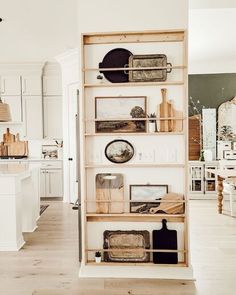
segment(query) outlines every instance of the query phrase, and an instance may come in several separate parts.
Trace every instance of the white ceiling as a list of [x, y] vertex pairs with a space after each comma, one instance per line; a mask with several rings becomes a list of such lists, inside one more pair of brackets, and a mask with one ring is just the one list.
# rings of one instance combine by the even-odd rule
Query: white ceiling
[[0, 62], [34, 61], [42, 61], [49, 60], [56, 55], [65, 51], [66, 50], [77, 46], [76, 24], [77, 20], [77, 0], [0, 0], [0, 17], [4, 19], [0, 24], [0, 38], [1, 42], [0, 49]]

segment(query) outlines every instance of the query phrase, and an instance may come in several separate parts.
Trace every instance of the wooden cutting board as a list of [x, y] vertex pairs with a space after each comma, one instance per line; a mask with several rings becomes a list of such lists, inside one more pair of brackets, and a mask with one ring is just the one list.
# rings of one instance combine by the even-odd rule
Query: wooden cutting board
[[[102, 214], [113, 213], [123, 213], [124, 211], [124, 206], [123, 202], [124, 198], [124, 193], [123, 176], [122, 174], [108, 173], [102, 173], [96, 175], [96, 201], [101, 201], [96, 203], [96, 213]], [[106, 200], [110, 201], [108, 202], [100, 202]]]
[[[162, 102], [159, 106], [159, 114], [160, 118], [167, 118], [174, 117], [174, 109], [172, 103], [167, 100], [167, 90], [168, 89], [165, 88], [161, 89], [162, 97]], [[173, 119], [171, 120], [161, 120], [160, 123], [160, 131], [163, 132], [169, 132], [173, 131], [173, 123], [174, 123]]]
[[6, 133], [3, 134], [3, 142], [6, 143], [11, 143], [15, 141], [15, 135], [14, 135], [10, 133], [10, 129], [8, 128], [7, 127]]
[[151, 208], [150, 211], [151, 214], [155, 214], [163, 212], [167, 214], [183, 214], [184, 212], [184, 204], [177, 201], [183, 201], [183, 195], [175, 193], [169, 193], [162, 197], [162, 201], [174, 201], [172, 202], [161, 202], [159, 206]]
[[[177, 231], [175, 230], [169, 230], [167, 227], [167, 220], [163, 218], [162, 223], [162, 229], [153, 231], [153, 249], [170, 250], [177, 250]], [[154, 264], [177, 264], [178, 262], [178, 253], [164, 252], [154, 252], [153, 255], [153, 260]]]
[[11, 142], [7, 144], [8, 148], [8, 156], [27, 156], [28, 154], [28, 142], [26, 141], [20, 141], [19, 136], [19, 134], [16, 135], [16, 140], [15, 142]]

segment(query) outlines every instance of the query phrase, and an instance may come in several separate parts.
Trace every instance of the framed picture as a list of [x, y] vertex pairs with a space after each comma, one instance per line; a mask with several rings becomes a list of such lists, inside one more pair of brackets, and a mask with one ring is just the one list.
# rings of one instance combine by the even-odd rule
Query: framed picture
[[[147, 110], [147, 101], [146, 96], [120, 96], [116, 97], [95, 97], [95, 133], [106, 133], [110, 132], [119, 133], [146, 132], [147, 121], [140, 119], [146, 118]], [[138, 120], [131, 120], [136, 119]]]
[[158, 207], [160, 204], [159, 200], [168, 193], [168, 185], [130, 185], [130, 202], [130, 213], [141, 213], [146, 214], [150, 213], [150, 209], [153, 208]]
[[108, 143], [108, 144], [105, 149], [105, 155], [108, 160], [114, 163], [115, 163], [119, 164], [128, 162], [133, 156], [134, 154], [134, 149], [132, 145], [132, 144], [125, 140], [115, 140]]
[[56, 145], [42, 145], [42, 158], [45, 159], [49, 159], [53, 158], [57, 159], [58, 157], [58, 146]]

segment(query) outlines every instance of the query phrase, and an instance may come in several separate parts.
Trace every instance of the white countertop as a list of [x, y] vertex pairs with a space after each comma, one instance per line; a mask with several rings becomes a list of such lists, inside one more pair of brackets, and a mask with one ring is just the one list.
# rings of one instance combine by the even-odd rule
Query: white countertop
[[33, 164], [23, 163], [20, 164], [16, 163], [0, 163], [0, 177], [22, 177], [27, 176], [32, 170], [38, 168], [39, 170], [40, 166], [38, 164], [32, 165]]
[[0, 159], [0, 163], [3, 162], [32, 162], [30, 161], [35, 162], [40, 162], [44, 161], [42, 162], [47, 161], [47, 162], [54, 161], [58, 161], [60, 162], [64, 160], [55, 158], [51, 159], [48, 159], [38, 158], [28, 157], [30, 158], [14, 159]]

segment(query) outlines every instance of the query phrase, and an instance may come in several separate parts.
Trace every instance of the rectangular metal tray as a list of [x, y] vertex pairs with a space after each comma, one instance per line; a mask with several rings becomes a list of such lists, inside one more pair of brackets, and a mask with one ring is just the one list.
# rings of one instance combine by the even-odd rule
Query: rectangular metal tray
[[[106, 230], [104, 233], [104, 249], [114, 250], [119, 249], [119, 251], [114, 251], [104, 252], [104, 261], [107, 262], [150, 262], [150, 254], [142, 250], [150, 249], [150, 236], [149, 232], [145, 230], [137, 231], [133, 230], [121, 231], [112, 231]], [[131, 249], [135, 251], [126, 251]]]
[[170, 73], [172, 69], [172, 65], [171, 63], [167, 63], [167, 56], [164, 54], [151, 54], [147, 55], [133, 55], [129, 57], [129, 68], [158, 67], [168, 67], [168, 69], [150, 70], [132, 70], [128, 71], [129, 73], [129, 81], [132, 82], [149, 82], [154, 81], [152, 82], [166, 81], [167, 77], [167, 73]]

